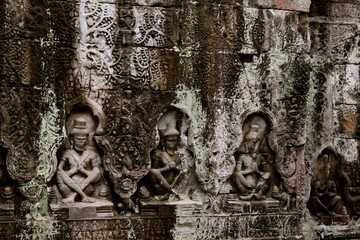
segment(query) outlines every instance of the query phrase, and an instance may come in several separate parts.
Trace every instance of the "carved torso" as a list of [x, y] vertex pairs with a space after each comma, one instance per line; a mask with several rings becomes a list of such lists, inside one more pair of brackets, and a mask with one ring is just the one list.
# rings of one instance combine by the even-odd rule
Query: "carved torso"
[[76, 151], [72, 149], [68, 149], [64, 151], [62, 155], [61, 160], [67, 162], [68, 164], [69, 169], [76, 168], [83, 166], [85, 169], [90, 170], [94, 167], [100, 165], [100, 156], [95, 152], [91, 150], [86, 150], [80, 154]]
[[180, 163], [180, 159], [178, 154], [171, 155], [165, 151], [159, 150], [155, 150], [153, 157], [152, 166], [152, 168], [157, 169], [158, 169], [162, 168], [166, 166], [170, 166], [171, 168], [171, 169], [164, 171], [162, 174], [169, 184], [173, 183], [178, 173], [177, 169], [173, 169], [173, 167], [175, 167]]

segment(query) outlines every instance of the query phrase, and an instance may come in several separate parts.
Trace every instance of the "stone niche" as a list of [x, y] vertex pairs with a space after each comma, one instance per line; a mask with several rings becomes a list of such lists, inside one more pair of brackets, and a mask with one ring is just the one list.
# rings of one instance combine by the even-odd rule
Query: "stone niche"
[[271, 127], [268, 120], [265, 117], [255, 113], [247, 117], [243, 125], [243, 140], [234, 154], [236, 164], [232, 179], [235, 188], [239, 195], [239, 199], [244, 201], [259, 200], [264, 200], [270, 197], [279, 182], [276, 175], [275, 168], [275, 152], [270, 147], [268, 139], [268, 135]]
[[[67, 0], [47, 1], [1, 0], [0, 5], [0, 185], [0, 239], [197, 239], [316, 239], [322, 230], [335, 230], [324, 237], [330, 239], [360, 239], [359, 139], [359, 26], [360, 0], [197, 0]], [[343, 230], [340, 237], [329, 236], [339, 232], [335, 226]]]
[[105, 173], [105, 153], [97, 142], [96, 138], [102, 136], [106, 127], [106, 119], [104, 114], [100, 107], [94, 102], [84, 97], [80, 97], [70, 102], [66, 107], [66, 130], [67, 136], [57, 153], [58, 164], [52, 187], [53, 191], [51, 208], [63, 218], [75, 219], [98, 218], [109, 217], [113, 216], [113, 204], [111, 201], [111, 193]]
[[[242, 128], [243, 137], [239, 147], [235, 151], [234, 156], [236, 164], [233, 174], [229, 179], [233, 189], [225, 198], [224, 211], [231, 216], [228, 220], [230, 224], [234, 224], [232, 217], [237, 216], [237, 221], [244, 222], [244, 229], [238, 228], [233, 234], [241, 236], [260, 238], [295, 236], [299, 234], [296, 229], [300, 222], [300, 216], [296, 209], [296, 181], [298, 165], [295, 150], [291, 148], [281, 159], [277, 149], [276, 140], [274, 139], [273, 126], [269, 116], [263, 112], [256, 112], [248, 115], [245, 119]], [[262, 233], [258, 233], [259, 229], [266, 229]], [[286, 222], [285, 226], [278, 225]], [[278, 221], [272, 221], [276, 217]], [[240, 232], [245, 230], [245, 234]]]
[[353, 208], [353, 204], [356, 202], [356, 198], [354, 198], [350, 192], [350, 180], [343, 168], [343, 158], [331, 148], [329, 147], [323, 150], [318, 157], [315, 163], [311, 180], [311, 189], [310, 198], [307, 205], [311, 215], [318, 222], [326, 225], [337, 224], [344, 224], [349, 223], [350, 217], [356, 213], [356, 209]]
[[149, 170], [146, 176], [140, 181], [139, 186], [140, 208], [141, 214], [146, 216], [152, 213], [157, 212], [162, 215], [167, 212], [169, 218], [182, 208], [189, 208], [202, 205], [196, 195], [199, 190], [198, 184], [194, 175], [194, 166], [192, 154], [188, 147], [187, 139], [188, 125], [187, 116], [178, 109], [174, 107], [170, 107], [161, 115], [157, 123], [156, 128], [158, 139], [155, 148], [151, 150], [150, 155], [151, 161]]

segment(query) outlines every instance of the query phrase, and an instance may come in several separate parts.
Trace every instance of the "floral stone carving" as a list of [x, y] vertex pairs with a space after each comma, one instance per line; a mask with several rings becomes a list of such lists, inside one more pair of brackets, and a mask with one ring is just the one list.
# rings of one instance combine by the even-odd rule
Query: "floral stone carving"
[[298, 160], [299, 156], [295, 147], [285, 147], [285, 151], [283, 150], [283, 156], [279, 158], [280, 153], [277, 151], [278, 158], [275, 162], [276, 170], [280, 174], [281, 178], [281, 183], [279, 187], [279, 193], [275, 192], [271, 195], [278, 199], [282, 202], [284, 209], [294, 208], [296, 205], [296, 195], [300, 194], [298, 189], [297, 189], [299, 182], [304, 183], [298, 178], [298, 174], [303, 174], [302, 168], [301, 161]]
[[14, 211], [14, 206], [13, 202], [14, 198], [14, 181], [10, 177], [8, 173], [6, 165], [6, 161], [8, 154], [9, 150], [8, 148], [8, 144], [4, 135], [6, 135], [7, 127], [10, 121], [7, 112], [0, 107], [0, 216], [1, 214], [0, 220], [7, 219], [6, 214], [3, 216], [2, 212], [9, 211]]

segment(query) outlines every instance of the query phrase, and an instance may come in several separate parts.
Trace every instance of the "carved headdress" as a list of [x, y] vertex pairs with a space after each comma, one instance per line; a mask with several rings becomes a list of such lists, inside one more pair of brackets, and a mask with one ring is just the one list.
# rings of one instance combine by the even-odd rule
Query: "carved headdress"
[[158, 123], [158, 129], [161, 137], [171, 136], [176, 135], [180, 135], [180, 133], [176, 128], [176, 120], [177, 120], [176, 116], [177, 112], [175, 111], [171, 111], [169, 112], [164, 114], [160, 119]]
[[74, 124], [72, 129], [70, 131], [70, 136], [79, 135], [87, 135], [89, 134], [89, 130], [86, 127], [86, 119], [79, 117], [74, 120]]

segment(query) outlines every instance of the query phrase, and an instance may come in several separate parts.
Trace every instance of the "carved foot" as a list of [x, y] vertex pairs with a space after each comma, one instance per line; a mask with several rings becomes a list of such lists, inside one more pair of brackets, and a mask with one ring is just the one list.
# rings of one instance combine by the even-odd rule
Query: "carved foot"
[[82, 202], [87, 203], [93, 203], [97, 201], [95, 198], [87, 197], [83, 197], [82, 200]]
[[254, 194], [252, 193], [246, 196], [239, 196], [239, 199], [245, 201], [250, 201], [254, 196]]
[[337, 214], [335, 212], [331, 211], [329, 211], [329, 215], [332, 216], [336, 216]]
[[162, 201], [168, 200], [170, 196], [170, 195], [168, 192], [167, 194], [159, 196], [157, 196], [153, 197], [157, 200]]
[[75, 198], [71, 196], [66, 198], [65, 198], [61, 200], [61, 202], [66, 203], [74, 203], [75, 202]]
[[170, 200], [178, 201], [182, 200], [182, 199], [179, 194], [178, 194], [175, 192], [174, 192], [170, 194]]

